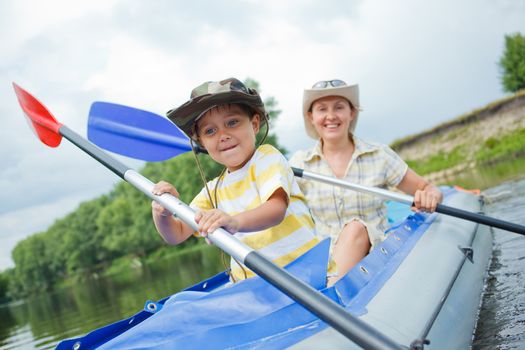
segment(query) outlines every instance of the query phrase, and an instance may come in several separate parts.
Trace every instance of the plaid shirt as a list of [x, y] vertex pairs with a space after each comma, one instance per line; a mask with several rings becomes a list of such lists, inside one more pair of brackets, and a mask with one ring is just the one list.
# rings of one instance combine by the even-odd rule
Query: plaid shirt
[[[335, 241], [344, 225], [355, 218], [361, 219], [369, 225], [383, 233], [387, 227], [387, 215], [385, 202], [381, 197], [367, 194], [309, 180], [298, 179], [299, 185], [306, 197], [316, 224], [317, 233], [323, 238], [329, 236]], [[407, 164], [391, 149], [385, 145], [365, 141], [353, 136], [355, 149], [342, 180], [367, 186], [385, 188], [392, 188], [397, 186], [403, 178], [408, 168]], [[289, 161], [291, 166], [301, 168], [307, 171], [332, 177], [336, 177], [322, 154], [321, 142], [319, 141], [313, 149], [296, 152]]]

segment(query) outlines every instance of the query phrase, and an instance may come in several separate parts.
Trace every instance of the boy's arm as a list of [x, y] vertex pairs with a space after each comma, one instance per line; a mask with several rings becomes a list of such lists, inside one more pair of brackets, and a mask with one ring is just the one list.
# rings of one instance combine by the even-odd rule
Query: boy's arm
[[240, 231], [260, 231], [272, 227], [281, 223], [285, 216], [288, 205], [288, 197], [286, 193], [282, 188], [278, 188], [265, 203], [254, 209], [237, 214], [235, 218], [239, 221]]
[[217, 209], [198, 213], [195, 219], [199, 225], [199, 231], [204, 235], [212, 232], [217, 228], [222, 227], [231, 233], [235, 233], [239, 231], [244, 231], [248, 232], [259, 231], [272, 227], [280, 223], [284, 219], [288, 205], [288, 197], [284, 189], [278, 188], [270, 197], [267, 201], [262, 204], [257, 208], [240, 213], [234, 216], [231, 216]]
[[[166, 216], [160, 213], [153, 209], [153, 218], [155, 226], [157, 230], [167, 244], [176, 245], [182, 243], [192, 235], [194, 231], [190, 226], [186, 224], [181, 220], [174, 217], [170, 214]], [[152, 202], [152, 206], [159, 205], [155, 202]]]

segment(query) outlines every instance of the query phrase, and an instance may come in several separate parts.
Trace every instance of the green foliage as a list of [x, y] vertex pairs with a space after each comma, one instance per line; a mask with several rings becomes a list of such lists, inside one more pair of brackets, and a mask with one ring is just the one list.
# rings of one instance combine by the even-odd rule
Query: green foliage
[[49, 249], [53, 244], [48, 244], [47, 233], [43, 232], [31, 236], [18, 244], [13, 251], [12, 257], [16, 266], [14, 275], [15, 279], [15, 283], [14, 288], [22, 294], [34, 293], [42, 291], [48, 290], [57, 277], [53, 270], [53, 264], [54, 252]]
[[[279, 145], [276, 133], [271, 133], [271, 132], [277, 119], [281, 112], [281, 110], [277, 109], [278, 102], [274, 97], [270, 96], [270, 97], [263, 99], [268, 116], [268, 125], [264, 126], [257, 136], [257, 144], [260, 144], [266, 132], [266, 128], [268, 127], [268, 134], [264, 142], [266, 144], [270, 144], [274, 146], [278, 149], [285, 155], [288, 151], [283, 147]], [[258, 82], [248, 77], [244, 82], [246, 86], [254, 89], [261, 93]]]
[[502, 83], [505, 92], [515, 92], [521, 89], [525, 88], [525, 37], [518, 33], [505, 36], [505, 50], [499, 62], [502, 72]]
[[490, 149], [492, 149], [496, 146], [498, 142], [495, 138], [491, 137], [484, 142], [484, 146]]
[[416, 161], [408, 160], [407, 163], [414, 171], [421, 175], [423, 175], [442, 170], [450, 168], [465, 161], [466, 157], [463, 153], [461, 146], [458, 146], [448, 153], [440, 152], [437, 154], [424, 160]]
[[525, 128], [515, 130], [515, 131], [504, 136], [498, 140], [491, 138], [484, 143], [486, 147], [482, 148], [475, 154], [475, 158], [478, 162], [485, 163], [489, 162], [492, 163], [509, 158], [516, 158], [525, 155]]
[[0, 273], [0, 304], [8, 300], [8, 291], [10, 279], [8, 270]]
[[[148, 255], [156, 256], [157, 252], [166, 250], [164, 242], [156, 230], [151, 217], [151, 201], [140, 192], [125, 182], [120, 182], [109, 194], [81, 204], [76, 210], [65, 217], [56, 221], [47, 231], [33, 235], [18, 243], [12, 254], [15, 267], [8, 277], [4, 273], [0, 274], [0, 299], [9, 294], [19, 297], [51, 289], [68, 278], [82, 278], [89, 275], [102, 273], [114, 264], [113, 270], [117, 270], [128, 262], [146, 259]], [[141, 173], [154, 182], [165, 180], [175, 185], [185, 203], [189, 203], [202, 188], [203, 184], [193, 153], [187, 153], [170, 160], [158, 163], [146, 163]], [[222, 166], [216, 163], [207, 155], [198, 155], [202, 167], [207, 180], [211, 180], [221, 172]], [[196, 249], [205, 244], [202, 239], [191, 238], [178, 247], [169, 247], [174, 250]], [[277, 101], [271, 97], [265, 101], [271, 124], [281, 112], [276, 109]], [[276, 136], [271, 133], [266, 141], [283, 150], [278, 144]], [[258, 83], [252, 79], [247, 79], [247, 85], [258, 89]]]

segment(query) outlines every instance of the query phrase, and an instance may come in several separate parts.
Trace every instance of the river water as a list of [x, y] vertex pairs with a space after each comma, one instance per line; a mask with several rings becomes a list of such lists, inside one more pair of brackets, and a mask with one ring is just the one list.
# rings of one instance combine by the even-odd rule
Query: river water
[[[473, 345], [473, 349], [525, 349], [525, 237], [517, 234], [495, 229], [493, 258], [490, 266], [487, 284]], [[486, 214], [508, 221], [525, 225], [525, 179], [518, 181], [507, 182], [484, 192], [487, 198]]]
[[[172, 257], [109, 279], [103, 278], [80, 282], [68, 288], [5, 306], [0, 306], [0, 349], [53, 349], [60, 340], [81, 335], [112, 322], [128, 317], [142, 309], [145, 299], [157, 300], [195, 283], [223, 269], [220, 259], [220, 253], [213, 247], [208, 247], [203, 250], [181, 256]], [[478, 326], [474, 336], [473, 349], [525, 349], [525, 242], [525, 236], [494, 229], [494, 253], [490, 268]], [[525, 179], [502, 184], [484, 191], [487, 197], [486, 213], [492, 216], [525, 225]]]

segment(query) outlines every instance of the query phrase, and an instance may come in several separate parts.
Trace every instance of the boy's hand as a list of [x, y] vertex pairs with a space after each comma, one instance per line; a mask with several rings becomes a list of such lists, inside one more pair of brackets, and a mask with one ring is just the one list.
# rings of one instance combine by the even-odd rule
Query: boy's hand
[[201, 211], [196, 214], [195, 220], [198, 225], [199, 233], [205, 237], [220, 227], [224, 228], [227, 231], [232, 234], [238, 232], [239, 228], [239, 224], [238, 220], [231, 216], [218, 209], [213, 209], [208, 211]]
[[[179, 194], [175, 187], [169, 183], [165, 181], [161, 181], [153, 186], [152, 193], [159, 196], [165, 193], [169, 193], [173, 195], [179, 199]], [[173, 214], [168, 210], [156, 202], [156, 201], [152, 201], [152, 209], [154, 214], [166, 217]]]

